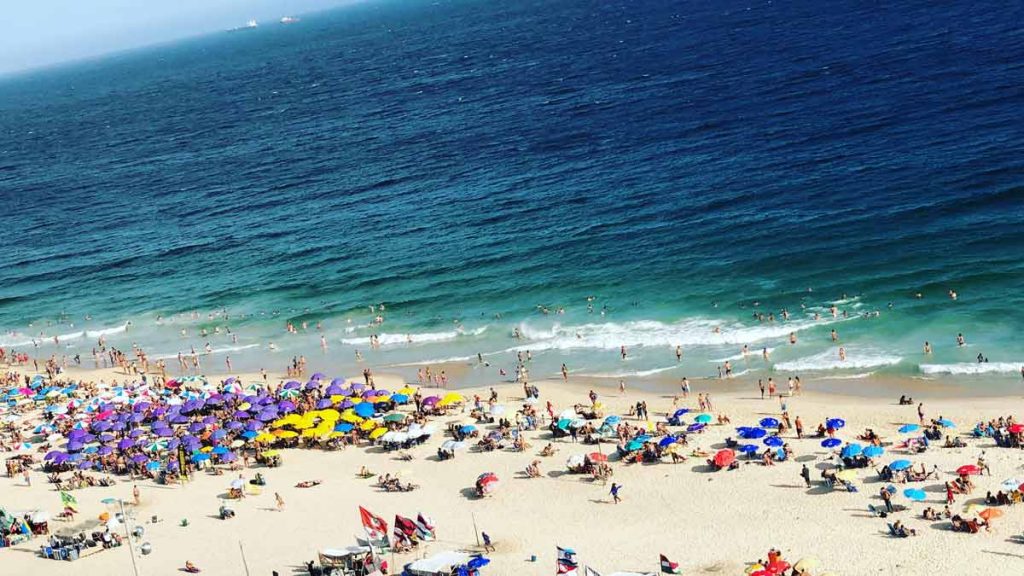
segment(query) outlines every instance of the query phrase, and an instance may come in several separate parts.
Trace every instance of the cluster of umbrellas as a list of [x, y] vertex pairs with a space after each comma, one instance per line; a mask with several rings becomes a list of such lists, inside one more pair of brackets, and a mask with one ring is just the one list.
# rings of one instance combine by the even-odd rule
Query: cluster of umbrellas
[[[346, 384], [338, 377], [325, 386], [325, 376], [317, 373], [307, 382], [289, 381], [274, 393], [259, 384], [243, 385], [232, 377], [217, 386], [197, 377], [172, 380], [161, 395], [146, 386], [115, 387], [84, 401], [63, 398], [73, 387], [45, 387], [37, 377], [32, 397], [45, 397], [54, 423], [37, 425], [35, 432], [61, 448], [47, 452], [43, 459], [55, 465], [65, 465], [83, 470], [100, 469], [103, 458], [118, 456], [138, 469], [178, 471], [180, 462], [176, 456], [182, 449], [191, 463], [230, 463], [238, 458], [237, 450], [248, 446], [266, 448], [280, 441], [298, 437], [325, 440], [355, 431], [372, 440], [403, 442], [431, 434], [434, 429], [413, 424], [403, 431], [390, 429], [404, 426], [406, 415], [388, 410], [408, 401], [416, 391], [407, 387], [394, 392], [369, 389], [361, 383]], [[301, 412], [295, 401], [315, 391], [322, 395], [313, 411]], [[443, 406], [465, 401], [460, 394], [451, 393], [442, 398], [426, 399], [423, 403]], [[59, 423], [65, 425], [73, 421], [65, 435], [56, 433]]]

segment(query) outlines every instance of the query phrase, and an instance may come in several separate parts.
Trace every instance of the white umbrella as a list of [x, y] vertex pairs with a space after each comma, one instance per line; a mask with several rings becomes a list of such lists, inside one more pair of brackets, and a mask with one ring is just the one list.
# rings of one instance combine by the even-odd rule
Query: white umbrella
[[452, 440], [449, 440], [444, 442], [441, 446], [442, 449], [453, 451], [455, 450], [464, 448], [466, 446], [465, 442], [460, 442]]
[[1017, 490], [1023, 483], [1024, 485], [1024, 480], [1015, 477], [1011, 477], [1003, 481], [1001, 485], [1002, 490], [1010, 491]]
[[239, 478], [234, 480], [230, 483], [230, 488], [239, 490], [243, 488], [244, 484], [243, 480]]

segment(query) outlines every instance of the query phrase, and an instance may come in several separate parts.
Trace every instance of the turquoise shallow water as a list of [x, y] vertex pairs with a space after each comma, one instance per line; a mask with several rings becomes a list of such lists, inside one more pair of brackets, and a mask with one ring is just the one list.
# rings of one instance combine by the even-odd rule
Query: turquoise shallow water
[[[1005, 6], [971, 3], [935, 9], [925, 1], [894, 8], [843, 2], [831, 10], [773, 5], [570, 2], [373, 3], [303, 18], [302, 23], [210, 37], [0, 81], [0, 224], [7, 233], [0, 255], [0, 346], [88, 357], [101, 332], [114, 347], [141, 343], [153, 357], [212, 346], [206, 366], [279, 369], [299, 352], [330, 369], [356, 371], [355, 349], [374, 367], [483, 356], [492, 365], [468, 371], [467, 383], [492, 379], [513, 366], [516, 350], [531, 350], [534, 376], [556, 374], [563, 361], [576, 373], [625, 377], [711, 376], [728, 358], [738, 373], [973, 375], [1020, 379], [1023, 317], [1024, 128], [1017, 115], [1024, 98], [1024, 40]], [[370, 304], [387, 303], [383, 326], [371, 326]], [[835, 328], [848, 355], [842, 362], [828, 335]], [[791, 319], [759, 322], [753, 313], [780, 315], [785, 307]], [[832, 319], [827, 307], [834, 302], [851, 317]], [[376, 333], [383, 346], [370, 351], [367, 336]], [[330, 348], [320, 354], [318, 321]], [[955, 346], [956, 333], [964, 332], [969, 346]]]

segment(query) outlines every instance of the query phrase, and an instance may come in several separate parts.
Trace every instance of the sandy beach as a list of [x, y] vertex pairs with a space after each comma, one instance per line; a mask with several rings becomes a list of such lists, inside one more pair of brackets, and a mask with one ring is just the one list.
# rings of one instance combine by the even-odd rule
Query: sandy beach
[[[376, 447], [358, 446], [336, 451], [285, 450], [281, 468], [254, 467], [241, 472], [248, 479], [260, 471], [268, 482], [262, 494], [230, 502], [238, 517], [221, 521], [216, 511], [233, 475], [198, 474], [185, 486], [165, 486], [118, 477], [115, 487], [75, 490], [80, 512], [74, 523], [51, 520], [51, 530], [64, 532], [92, 522], [109, 507], [100, 501], [110, 497], [132, 501], [132, 486], [138, 484], [142, 502], [133, 512], [153, 553], [135, 558], [140, 574], [175, 574], [188, 559], [210, 574], [245, 574], [242, 553], [250, 574], [294, 574], [321, 549], [349, 546], [362, 531], [357, 510], [361, 504], [389, 521], [397, 514], [414, 518], [420, 512], [436, 520], [437, 539], [392, 560], [397, 566], [442, 550], [480, 550], [474, 528], [489, 533], [497, 548], [485, 573], [506, 575], [553, 573], [556, 545], [576, 548], [580, 563], [600, 571], [658, 571], [659, 553], [679, 563], [684, 573], [739, 574], [775, 546], [790, 563], [811, 555], [822, 561], [813, 574], [923, 574], [976, 571], [1001, 574], [1023, 558], [1018, 537], [1024, 523], [1021, 511], [1010, 507], [988, 533], [966, 534], [950, 531], [948, 521], [925, 521], [919, 516], [926, 505], [941, 509], [946, 500], [942, 482], [956, 478], [955, 469], [984, 455], [992, 474], [974, 478], [977, 488], [971, 496], [958, 496], [953, 513], [995, 491], [1005, 478], [1022, 475], [1019, 451], [995, 447], [991, 439], [966, 438], [967, 448], [931, 448], [923, 454], [908, 455], [888, 445], [880, 463], [903, 457], [939, 469], [939, 478], [911, 485], [926, 491], [926, 501], [914, 504], [897, 494], [893, 501], [909, 508], [884, 520], [870, 514], [868, 505], [881, 506], [880, 483], [872, 469], [858, 470], [857, 493], [825, 487], [819, 475], [833, 453], [820, 445], [821, 439], [796, 439], [792, 431], [783, 435], [795, 458], [769, 467], [741, 456], [738, 470], [713, 472], [700, 456], [680, 463], [623, 464], [612, 455], [613, 481], [623, 486], [621, 504], [612, 504], [608, 484], [565, 472], [567, 457], [595, 451], [595, 446], [573, 444], [568, 437], [553, 441], [558, 453], [546, 459], [536, 456], [552, 435], [545, 429], [525, 434], [531, 446], [524, 452], [464, 450], [451, 460], [438, 461], [435, 454], [442, 434], [411, 450], [413, 461], [402, 461]], [[1018, 413], [1024, 404], [1022, 397], [968, 399], [915, 396], [915, 404], [900, 406], [896, 400], [816, 392], [809, 382], [800, 396], [786, 399], [791, 417], [800, 416], [809, 432], [828, 417], [842, 417], [848, 425], [836, 435], [846, 442], [869, 426], [884, 437], [883, 444], [903, 440], [896, 428], [917, 421], [916, 401], [923, 401], [926, 418], [946, 417], [957, 423], [956, 434], [967, 434], [975, 422]], [[714, 453], [738, 427], [781, 415], [778, 399], [761, 399], [755, 382], [735, 381], [719, 391], [712, 382], [696, 383], [688, 399], [677, 398], [677, 406], [696, 408], [697, 393], [711, 393], [715, 414], [728, 415], [732, 425], [710, 425], [704, 433], [690, 434], [686, 454], [697, 447]], [[13, 574], [43, 569], [49, 574], [132, 574], [132, 561], [126, 545], [69, 563], [38, 558], [38, 539], [0, 552]], [[61, 500], [42, 472], [34, 471], [30, 488], [21, 477], [0, 478], [0, 503], [13, 513], [40, 509], [58, 513]], [[636, 401], [647, 401], [652, 421], [663, 421], [673, 410], [673, 395], [595, 387], [606, 413], [624, 415]], [[552, 401], [557, 411], [588, 403], [589, 384], [540, 381], [541, 402]], [[420, 486], [412, 493], [386, 493], [355, 473], [364, 465], [376, 474], [391, 473]], [[473, 480], [483, 472], [495, 472], [503, 482], [496, 494], [480, 499], [473, 494]], [[497, 386], [500, 403], [514, 409], [524, 400], [521, 386]], [[895, 518], [919, 532], [916, 538], [892, 538], [885, 526]], [[435, 420], [441, 428], [450, 422], [473, 423], [467, 413], [456, 412]], [[524, 468], [539, 457], [541, 478], [526, 478]], [[90, 371], [82, 377], [124, 379], [110, 371]], [[802, 463], [811, 469], [812, 488], [807, 488], [799, 475]], [[377, 386], [398, 388], [397, 378], [378, 375]], [[302, 480], [323, 480], [322, 485], [305, 489], [293, 487]], [[460, 390], [471, 400], [475, 393], [487, 399], [488, 390]], [[272, 493], [280, 492], [286, 507], [278, 512]], [[616, 445], [604, 443], [600, 450], [613, 453]]]

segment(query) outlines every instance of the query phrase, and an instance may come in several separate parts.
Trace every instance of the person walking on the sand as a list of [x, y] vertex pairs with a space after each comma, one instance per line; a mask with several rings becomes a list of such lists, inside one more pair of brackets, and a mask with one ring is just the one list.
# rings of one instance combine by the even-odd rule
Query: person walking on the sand
[[277, 511], [283, 511], [285, 504], [283, 499], [280, 494], [275, 492], [275, 496], [276, 506]]
[[621, 499], [619, 495], [619, 492], [622, 486], [618, 484], [613, 482], [611, 487], [610, 494], [612, 497], [615, 504], [621, 503]]

